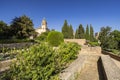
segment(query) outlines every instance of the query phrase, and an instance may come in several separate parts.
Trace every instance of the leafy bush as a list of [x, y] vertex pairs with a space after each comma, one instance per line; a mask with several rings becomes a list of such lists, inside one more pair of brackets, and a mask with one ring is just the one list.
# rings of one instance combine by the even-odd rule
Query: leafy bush
[[97, 42], [89, 42], [89, 45], [93, 47], [98, 46], [99, 46], [99, 43]]
[[80, 46], [74, 43], [68, 43], [62, 44], [56, 49], [52, 49], [54, 48], [49, 46], [49, 45], [42, 43], [39, 45], [35, 45], [29, 48], [29, 50], [21, 51], [17, 58], [17, 62], [11, 65], [11, 67], [10, 71], [9, 71], [3, 75], [0, 79], [5, 80], [3, 79], [7, 80], [5, 79], [12, 80], [59, 80], [58, 75], [56, 74], [60, 73], [61, 70], [65, 68], [68, 64], [69, 63], [73, 60], [77, 58], [77, 54], [79, 49], [80, 51]]
[[45, 32], [43, 33], [39, 36], [35, 39], [37, 40], [42, 41], [47, 41], [47, 37], [49, 32]]
[[60, 45], [58, 50], [56, 52], [58, 56], [56, 59], [57, 64], [58, 62], [57, 66], [57, 70], [59, 70], [59, 71], [67, 67], [69, 63], [77, 58], [78, 51], [80, 50], [80, 46], [78, 44], [74, 43], [64, 43]]
[[48, 34], [47, 39], [49, 44], [53, 46], [57, 46], [61, 44], [63, 42], [64, 42], [63, 34], [59, 32], [55, 31], [52, 31]]

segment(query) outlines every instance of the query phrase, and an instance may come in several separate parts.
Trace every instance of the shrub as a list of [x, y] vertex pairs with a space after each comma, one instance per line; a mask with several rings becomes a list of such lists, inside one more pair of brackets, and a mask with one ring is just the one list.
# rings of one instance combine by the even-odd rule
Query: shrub
[[74, 43], [64, 43], [60, 45], [58, 50], [56, 52], [57, 54], [56, 55], [60, 56], [56, 58], [56, 62], [59, 63], [57, 65], [57, 69], [58, 71], [63, 69], [67, 67], [69, 63], [77, 58], [78, 51], [80, 50], [80, 46], [78, 44]]
[[99, 46], [99, 43], [97, 42], [89, 42], [89, 45], [93, 47], [98, 46]]
[[62, 69], [64, 69], [67, 65], [69, 63], [73, 60], [77, 58], [78, 49], [79, 50], [80, 50], [80, 46], [74, 43], [65, 43], [64, 45], [64, 43], [60, 45], [57, 49], [52, 49], [54, 48], [46, 44], [42, 43], [40, 44], [38, 46], [38, 44], [31, 47], [27, 50], [21, 51], [17, 58], [17, 62], [12, 64], [11, 67], [10, 71], [9, 71], [2, 76], [1, 77], [0, 79], [3, 80], [59, 80], [58, 73], [60, 73]]
[[39, 36], [35, 39], [37, 40], [42, 41], [47, 41], [47, 37], [49, 32], [45, 32], [43, 33]]
[[52, 31], [48, 34], [47, 39], [48, 43], [53, 46], [57, 46], [61, 44], [63, 42], [64, 42], [63, 34], [59, 32], [55, 31]]

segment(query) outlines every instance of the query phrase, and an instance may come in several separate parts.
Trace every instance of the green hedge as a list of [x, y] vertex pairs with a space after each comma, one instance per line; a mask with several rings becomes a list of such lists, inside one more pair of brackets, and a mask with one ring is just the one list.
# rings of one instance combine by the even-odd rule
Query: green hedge
[[59, 32], [55, 31], [52, 31], [48, 34], [47, 39], [48, 43], [53, 46], [57, 46], [61, 44], [63, 42], [64, 42], [63, 34]]

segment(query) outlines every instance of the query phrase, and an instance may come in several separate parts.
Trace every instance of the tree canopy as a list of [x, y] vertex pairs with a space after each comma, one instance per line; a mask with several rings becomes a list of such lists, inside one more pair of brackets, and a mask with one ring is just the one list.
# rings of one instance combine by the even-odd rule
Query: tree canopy
[[86, 40], [89, 40], [90, 38], [89, 26], [87, 25], [86, 29], [86, 33], [85, 34]]
[[67, 20], [65, 20], [62, 28], [62, 32], [64, 36], [64, 38], [68, 39], [72, 39], [74, 37], [73, 32], [74, 32], [71, 24], [70, 27], [67, 22]]
[[75, 38], [80, 39], [84, 39], [85, 37], [85, 33], [84, 28], [81, 23], [78, 28], [77, 30], [76, 28]]
[[6, 39], [10, 36], [9, 29], [10, 31], [10, 27], [3, 21], [0, 21], [0, 39]]
[[90, 25], [90, 41], [94, 41], [95, 37], [94, 39], [94, 31], [92, 25]]
[[14, 37], [22, 39], [23, 38], [28, 38], [32, 35], [35, 34], [34, 28], [33, 27], [33, 23], [31, 19], [25, 15], [22, 16], [18, 17], [16, 17], [14, 18], [11, 25], [11, 31], [14, 36]]

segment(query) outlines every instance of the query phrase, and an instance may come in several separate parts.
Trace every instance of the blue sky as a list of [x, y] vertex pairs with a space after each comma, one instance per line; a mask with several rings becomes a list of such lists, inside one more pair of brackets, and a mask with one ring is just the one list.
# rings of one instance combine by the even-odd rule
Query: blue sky
[[78, 28], [79, 24], [83, 24], [83, 25], [85, 28], [87, 24], [92, 24], [93, 27], [95, 32], [101, 31], [100, 30], [100, 28], [104, 26], [109, 26], [113, 28], [111, 29], [116, 29], [120, 30], [120, 0], [0, 0], [0, 20], [2, 20], [8, 24], [10, 24], [13, 18], [18, 17], [25, 14], [26, 15], [30, 17], [33, 21], [34, 25], [35, 28], [39, 28], [37, 27], [41, 25], [41, 22], [44, 17], [45, 17], [48, 23], [48, 27], [51, 29], [55, 29], [56, 30], [61, 31], [61, 29], [63, 25], [65, 19], [67, 20], [70, 25], [71, 23], [74, 29]]

